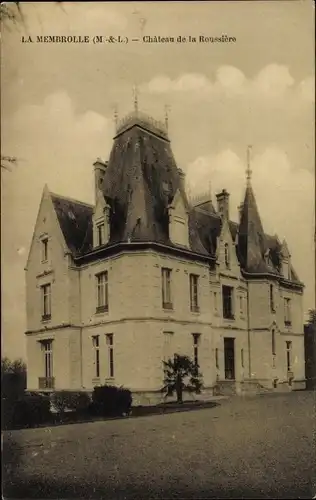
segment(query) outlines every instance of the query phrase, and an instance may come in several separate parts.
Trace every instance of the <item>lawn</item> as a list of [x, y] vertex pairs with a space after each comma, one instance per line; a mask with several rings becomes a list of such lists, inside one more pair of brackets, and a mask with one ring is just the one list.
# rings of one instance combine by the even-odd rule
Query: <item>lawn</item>
[[5, 457], [3, 494], [5, 498], [86, 498], [119, 499], [182, 498], [312, 498], [316, 492], [312, 484], [316, 482], [316, 455], [312, 440], [315, 429], [315, 393], [302, 391], [288, 394], [265, 395], [245, 398], [239, 397], [219, 401], [216, 407], [186, 412], [62, 426], [58, 427], [23, 430], [4, 433], [4, 453]]

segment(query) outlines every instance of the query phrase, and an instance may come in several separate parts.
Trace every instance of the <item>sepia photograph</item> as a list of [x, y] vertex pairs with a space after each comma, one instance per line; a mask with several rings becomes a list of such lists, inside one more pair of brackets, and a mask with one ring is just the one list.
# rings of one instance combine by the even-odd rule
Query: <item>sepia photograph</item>
[[2, 496], [6, 499], [144, 499], [316, 498], [315, 422], [316, 418], [315, 192], [315, 9], [313, 0], [212, 1], [136, 2], [1, 2], [1, 25], [1, 404]]

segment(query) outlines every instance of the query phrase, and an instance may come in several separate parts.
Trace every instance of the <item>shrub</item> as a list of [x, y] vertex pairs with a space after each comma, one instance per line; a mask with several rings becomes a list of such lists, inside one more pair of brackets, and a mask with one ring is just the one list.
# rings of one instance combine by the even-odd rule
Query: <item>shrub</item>
[[16, 400], [6, 399], [2, 399], [2, 405], [3, 427], [7, 429], [10, 428], [15, 428], [32, 427], [49, 422], [51, 418], [49, 397], [38, 395], [26, 395]]
[[8, 358], [1, 358], [1, 393], [3, 398], [14, 400], [19, 398], [23, 396], [26, 386], [26, 367], [25, 363], [21, 360], [10, 361]]
[[105, 385], [104, 386], [94, 387], [94, 391], [92, 395], [92, 409], [94, 413], [100, 416], [119, 416], [129, 414], [131, 409], [132, 401], [132, 396], [131, 391], [122, 387], [118, 387]]
[[64, 413], [66, 409], [77, 411], [80, 411], [88, 408], [90, 404], [90, 396], [85, 392], [78, 392], [62, 390], [63, 391], [57, 391], [53, 393], [51, 400], [60, 415]]

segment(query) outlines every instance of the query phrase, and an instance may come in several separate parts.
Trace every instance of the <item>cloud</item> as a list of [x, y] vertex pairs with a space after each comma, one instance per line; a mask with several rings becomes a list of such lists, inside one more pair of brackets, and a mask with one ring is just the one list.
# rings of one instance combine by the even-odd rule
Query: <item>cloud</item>
[[315, 100], [315, 78], [314, 76], [310, 76], [301, 82], [299, 86], [299, 92], [301, 97], [305, 100], [310, 102], [314, 102]]
[[255, 78], [253, 82], [254, 89], [258, 91], [260, 94], [264, 94], [273, 96], [277, 95], [281, 95], [294, 85], [294, 80], [291, 75], [288, 67], [275, 64], [270, 64], [261, 70]]
[[240, 92], [244, 90], [247, 83], [246, 78], [242, 71], [232, 66], [223, 66], [217, 69], [215, 85], [219, 88], [225, 89], [234, 92]]
[[[306, 300], [310, 305], [314, 299], [311, 278], [314, 274], [313, 230], [314, 224], [314, 174], [306, 170], [293, 167], [286, 152], [276, 147], [267, 147], [266, 149], [253, 155], [252, 162], [252, 168], [253, 174], [252, 183], [264, 228], [267, 233], [273, 234], [277, 233], [280, 239], [286, 238], [292, 253], [293, 263], [301, 280], [308, 285]], [[225, 187], [230, 194], [230, 212], [233, 220], [238, 220], [238, 205], [242, 202], [245, 188], [245, 178], [246, 162], [231, 150], [224, 150], [217, 154], [199, 157], [187, 166], [186, 175], [186, 182], [194, 196], [205, 192], [207, 186], [211, 183], [213, 198], [213, 202], [217, 202], [214, 195]]]
[[168, 76], [158, 76], [154, 78], [146, 85], [141, 87], [146, 91], [153, 93], [176, 92], [182, 92], [202, 90], [211, 90], [211, 84], [207, 78], [207, 77], [201, 74], [189, 73], [191, 74], [185, 74], [181, 76], [175, 80], [171, 80]]
[[215, 77], [213, 81], [203, 74], [199, 73], [189, 73], [183, 74], [174, 79], [164, 75], [158, 75], [148, 82], [142, 85], [142, 91], [153, 94], [168, 93], [199, 92], [198, 96], [204, 98], [205, 96], [212, 97], [217, 96], [222, 93], [233, 96], [237, 94], [255, 98], [276, 98], [281, 97], [294, 89], [300, 89], [296, 96], [311, 100], [312, 96], [314, 77], [309, 78], [296, 85], [288, 67], [283, 65], [275, 64], [270, 64], [260, 70], [258, 74], [252, 79], [247, 79], [243, 72], [234, 66], [222, 66], [217, 69]]
[[[14, 184], [15, 196], [23, 193], [23, 200], [30, 198], [29, 208], [34, 206], [34, 196], [38, 201], [43, 186], [46, 182], [52, 190], [56, 189], [74, 196], [87, 197], [87, 183], [91, 182], [92, 164], [96, 156], [101, 156], [108, 150], [112, 123], [106, 118], [95, 112], [90, 110], [82, 114], [77, 112], [71, 99], [65, 91], [61, 90], [48, 96], [41, 105], [31, 105], [22, 107], [4, 128], [3, 134], [5, 147], [11, 152], [10, 154], [23, 159], [20, 165], [6, 181]], [[25, 191], [25, 184], [30, 178], [34, 178], [32, 184]]]

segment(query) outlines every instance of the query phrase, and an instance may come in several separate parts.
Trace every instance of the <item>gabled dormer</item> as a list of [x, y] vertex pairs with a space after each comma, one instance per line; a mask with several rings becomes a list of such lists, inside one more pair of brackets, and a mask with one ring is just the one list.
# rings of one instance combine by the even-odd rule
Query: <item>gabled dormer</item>
[[95, 207], [93, 215], [93, 247], [96, 248], [100, 246], [105, 245], [108, 243], [110, 236], [110, 207], [107, 203], [100, 189], [97, 194]]
[[104, 245], [108, 243], [110, 236], [110, 208], [105, 199], [103, 192], [103, 182], [108, 163], [102, 161], [98, 158], [94, 165], [95, 200], [95, 206], [92, 219], [93, 223], [93, 249]]
[[226, 217], [222, 217], [222, 222], [220, 234], [217, 240], [217, 245], [216, 260], [219, 267], [219, 272], [225, 273], [236, 276], [240, 276], [240, 268], [237, 256], [236, 249], [236, 239], [233, 239], [230, 227], [229, 222]]
[[178, 189], [175, 194], [174, 198], [168, 207], [169, 223], [169, 237], [171, 242], [177, 245], [184, 246], [188, 248], [190, 247], [189, 242], [189, 228], [188, 224], [189, 216], [189, 212], [183, 195], [180, 189]]
[[281, 273], [285, 279], [291, 279], [291, 257], [285, 238], [282, 243], [280, 253], [281, 269]]

